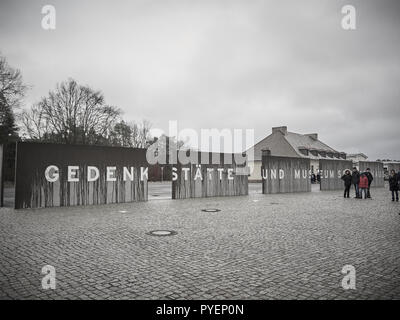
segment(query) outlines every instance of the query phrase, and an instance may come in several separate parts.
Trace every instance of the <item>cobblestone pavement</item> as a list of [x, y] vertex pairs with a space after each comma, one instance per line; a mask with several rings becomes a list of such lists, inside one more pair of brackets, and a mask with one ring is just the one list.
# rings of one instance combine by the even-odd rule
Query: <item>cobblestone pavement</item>
[[[387, 189], [374, 189], [372, 200], [342, 199], [342, 192], [317, 192], [298, 194], [264, 195], [255, 193], [240, 197], [179, 200], [156, 200], [143, 203], [17, 211], [5, 208], [0, 210], [0, 298], [7, 299], [257, 299], [400, 299], [400, 203], [392, 203]], [[342, 267], [351, 263], [356, 269], [356, 290], [345, 290], [341, 287]], [[48, 264], [56, 267], [56, 290], [45, 290], [41, 288], [42, 267]], [[152, 237], [146, 233], [156, 229], [176, 230], [178, 235], [166, 237]], [[201, 212], [205, 208], [219, 208], [220, 212], [213, 213]]]

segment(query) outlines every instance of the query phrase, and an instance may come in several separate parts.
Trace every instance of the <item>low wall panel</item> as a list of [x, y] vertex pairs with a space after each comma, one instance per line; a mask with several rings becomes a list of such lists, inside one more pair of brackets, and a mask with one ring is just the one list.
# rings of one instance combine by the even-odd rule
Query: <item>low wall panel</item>
[[266, 156], [262, 155], [262, 162], [261, 172], [262, 182], [262, 189], [264, 194], [284, 193], [303, 192], [311, 192], [310, 169], [310, 160], [305, 158], [294, 158], [288, 157]]
[[371, 185], [371, 187], [384, 187], [384, 171], [383, 164], [382, 162], [364, 161], [360, 161], [359, 164], [359, 169], [360, 173], [365, 172], [367, 168], [370, 168], [372, 174], [374, 179]]
[[[231, 161], [225, 162], [224, 158], [225, 154], [205, 153], [197, 153], [197, 155], [195, 163], [183, 164], [179, 163], [174, 166], [177, 179], [172, 181], [172, 199], [178, 199], [212, 197], [233, 196], [248, 195], [248, 174], [239, 174], [242, 167], [236, 164], [233, 155], [230, 155]], [[220, 164], [211, 164], [213, 157], [220, 157]], [[204, 157], [209, 158], [209, 164], [203, 163]], [[187, 179], [185, 177], [184, 168], [188, 170]], [[228, 170], [231, 170], [232, 174], [228, 177]], [[222, 170], [221, 175], [218, 170]]]
[[352, 171], [353, 166], [352, 161], [346, 160], [339, 160], [321, 159], [319, 162], [320, 174], [321, 180], [320, 184], [320, 188], [322, 191], [331, 190], [339, 190], [344, 188], [344, 182], [341, 178], [345, 171], [348, 170]]
[[[32, 208], [62, 206], [87, 205], [113, 203], [141, 201], [147, 200], [147, 180], [145, 173], [141, 178], [147, 167], [146, 156], [146, 150], [130, 148], [56, 144], [21, 142], [17, 146], [17, 160], [15, 208]], [[95, 181], [88, 181], [88, 166], [95, 166], [99, 171], [99, 178]], [[48, 181], [44, 172], [50, 166], [55, 166], [59, 169], [51, 172], [52, 177], [58, 174], [58, 179], [53, 182]], [[79, 169], [74, 170], [78, 181], [68, 181], [68, 166], [75, 166]], [[133, 180], [128, 177], [124, 179], [124, 167], [128, 168], [129, 173], [133, 173]], [[107, 167], [116, 167], [112, 171], [111, 179], [107, 179]]]

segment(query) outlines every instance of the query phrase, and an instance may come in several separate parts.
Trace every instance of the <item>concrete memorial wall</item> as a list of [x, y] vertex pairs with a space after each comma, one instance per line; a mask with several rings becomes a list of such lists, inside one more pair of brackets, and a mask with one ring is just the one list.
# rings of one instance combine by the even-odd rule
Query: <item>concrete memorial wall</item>
[[17, 146], [15, 200], [15, 209], [61, 206], [88, 205], [140, 201], [148, 200], [147, 187], [147, 176], [148, 172], [145, 149], [140, 149], [116, 147], [52, 144], [48, 143], [19, 142]]
[[305, 158], [280, 157], [263, 154], [262, 159], [261, 175], [262, 179], [262, 190], [263, 194], [283, 193], [304, 192], [311, 192], [310, 169], [310, 160]]
[[341, 178], [347, 168], [351, 173], [353, 165], [352, 161], [346, 160], [321, 159], [319, 162], [320, 175], [321, 179], [320, 185], [320, 189], [324, 191], [327, 190], [339, 190], [344, 188], [344, 182]]
[[4, 204], [4, 190], [3, 165], [3, 160], [4, 156], [3, 151], [4, 153], [4, 149], [3, 145], [0, 145], [0, 206], [1, 208]]
[[207, 197], [232, 196], [248, 195], [248, 175], [244, 165], [238, 164], [233, 154], [229, 154], [202, 152], [192, 152], [192, 159], [187, 163], [180, 162], [172, 167], [172, 199], [179, 199]]
[[384, 171], [383, 164], [382, 162], [364, 161], [360, 161], [359, 164], [359, 169], [360, 173], [365, 172], [367, 168], [370, 168], [372, 174], [374, 178], [373, 183], [372, 181], [371, 187], [384, 187]]

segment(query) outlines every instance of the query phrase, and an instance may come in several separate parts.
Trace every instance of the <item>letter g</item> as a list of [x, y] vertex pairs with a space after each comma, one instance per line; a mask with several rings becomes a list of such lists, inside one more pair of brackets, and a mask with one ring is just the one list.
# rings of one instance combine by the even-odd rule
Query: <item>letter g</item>
[[[51, 165], [47, 167], [45, 171], [45, 177], [48, 182], [56, 182], [59, 178], [59, 171], [58, 167], [54, 165]], [[51, 175], [51, 171], [53, 170], [53, 172]]]

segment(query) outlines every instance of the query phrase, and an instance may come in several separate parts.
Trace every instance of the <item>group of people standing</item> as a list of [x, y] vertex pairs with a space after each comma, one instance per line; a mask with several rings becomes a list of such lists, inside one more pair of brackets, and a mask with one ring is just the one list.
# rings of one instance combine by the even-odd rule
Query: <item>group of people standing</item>
[[345, 198], [349, 198], [350, 189], [353, 184], [355, 191], [355, 198], [362, 199], [364, 194], [364, 199], [371, 198], [370, 187], [373, 180], [374, 179], [372, 173], [370, 172], [370, 168], [367, 168], [365, 172], [360, 173], [355, 166], [352, 173], [350, 173], [350, 170], [346, 170], [344, 175], [340, 178], [344, 181], [345, 186], [344, 195]]
[[[349, 198], [350, 189], [353, 184], [355, 191], [355, 198], [362, 199], [362, 198], [367, 199], [367, 198], [371, 199], [370, 187], [373, 180], [373, 175], [368, 167], [365, 172], [361, 173], [354, 166], [352, 173], [348, 170], [346, 170], [344, 175], [340, 178], [344, 181], [345, 188], [344, 193], [344, 198]], [[392, 201], [399, 201], [399, 197], [398, 192], [400, 188], [400, 171], [396, 174], [395, 170], [391, 170], [389, 178], [389, 187], [392, 194]]]

